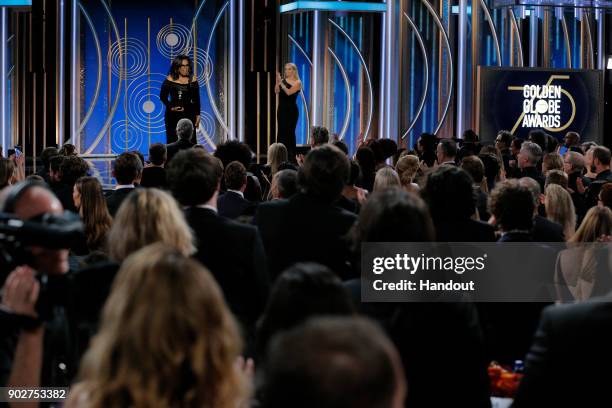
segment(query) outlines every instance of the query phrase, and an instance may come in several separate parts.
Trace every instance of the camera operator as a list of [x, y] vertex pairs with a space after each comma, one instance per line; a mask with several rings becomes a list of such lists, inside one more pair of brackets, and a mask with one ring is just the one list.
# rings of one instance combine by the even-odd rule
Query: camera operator
[[[14, 262], [20, 264], [11, 271], [3, 284], [0, 321], [0, 385], [19, 386], [67, 386], [75, 368], [71, 363], [70, 342], [70, 333], [65, 307], [59, 301], [41, 302], [43, 287], [54, 279], [68, 273], [68, 249], [70, 245], [66, 242], [66, 249], [52, 249], [34, 245], [25, 247], [25, 256]], [[35, 221], [46, 215], [62, 216], [63, 208], [60, 202], [44, 184], [26, 181], [7, 188], [0, 193], [0, 210], [13, 215], [16, 219]], [[56, 242], [52, 244], [60, 247], [64, 244]]]

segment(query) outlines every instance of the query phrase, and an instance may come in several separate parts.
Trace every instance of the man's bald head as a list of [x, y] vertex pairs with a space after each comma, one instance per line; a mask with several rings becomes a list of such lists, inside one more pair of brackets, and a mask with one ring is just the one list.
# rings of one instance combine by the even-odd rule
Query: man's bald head
[[40, 186], [34, 186], [27, 189], [18, 199], [15, 203], [15, 215], [21, 219], [27, 220], [40, 215], [48, 213], [55, 214], [63, 214], [63, 209], [62, 204], [52, 192], [45, 188]]
[[[21, 219], [26, 220], [45, 214], [63, 214], [63, 208], [61, 203], [51, 191], [42, 186], [34, 185], [25, 189], [19, 196], [13, 206], [15, 216]], [[31, 265], [39, 272], [51, 274], [62, 274], [68, 272], [68, 249], [53, 250], [32, 245], [29, 249], [33, 257]], [[2, 191], [0, 195], [0, 208], [4, 208], [6, 204], [6, 200], [13, 190], [22, 186], [18, 184]]]

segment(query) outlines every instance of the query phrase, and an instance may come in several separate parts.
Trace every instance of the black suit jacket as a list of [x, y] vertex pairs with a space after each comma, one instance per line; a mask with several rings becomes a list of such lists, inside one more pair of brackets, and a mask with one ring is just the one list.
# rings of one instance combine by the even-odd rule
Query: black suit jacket
[[270, 274], [274, 278], [280, 274], [283, 270], [297, 262], [316, 262], [325, 265], [342, 277], [349, 277], [352, 273], [348, 261], [350, 257], [350, 248], [346, 235], [356, 220], [357, 216], [332, 204], [322, 202], [309, 194], [299, 193], [286, 200], [277, 200], [259, 205], [253, 222], [259, 227], [270, 266]]
[[59, 200], [63, 206], [64, 210], [70, 211], [78, 213], [73, 200], [73, 185], [68, 185], [60, 182], [51, 184], [50, 187], [53, 192]]
[[147, 188], [156, 188], [165, 189], [168, 187], [167, 183], [166, 170], [162, 167], [148, 167], [143, 169], [141, 181], [140, 186]]
[[171, 160], [179, 151], [188, 149], [194, 146], [193, 142], [182, 139], [180, 139], [175, 142], [171, 143], [166, 146], [167, 150], [167, 162], [168, 164]]
[[546, 218], [539, 215], [536, 215], [534, 219], [533, 237], [533, 241], [538, 242], [564, 242], [565, 240], [563, 228], [560, 224], [549, 220]]
[[540, 171], [535, 167], [527, 167], [522, 169], [518, 175], [519, 178], [525, 177], [529, 177], [537, 181], [540, 186], [540, 190], [542, 193], [544, 192], [545, 178], [542, 172]]
[[236, 192], [228, 191], [218, 197], [217, 203], [219, 215], [227, 218], [234, 219], [242, 215], [253, 215], [255, 211], [255, 203], [252, 202], [246, 199]]
[[526, 359], [526, 371], [515, 400], [514, 407], [601, 407], [610, 405], [610, 370], [612, 360], [612, 296], [608, 296], [577, 304], [547, 307], [543, 312], [533, 343]]
[[441, 242], [495, 242], [496, 239], [494, 227], [486, 223], [468, 218], [469, 219], [455, 219], [435, 220], [434, 222], [436, 233], [436, 241]]
[[[361, 302], [361, 279], [353, 279], [344, 283], [360, 313], [376, 320], [384, 327], [391, 340], [395, 343], [403, 362], [409, 388], [406, 406], [415, 408], [452, 407], [490, 408], [490, 394], [484, 343], [477, 310], [471, 302], [449, 302], [431, 303], [427, 302], [389, 303]], [[446, 367], [460, 367], [460, 375], [452, 376], [452, 381], [444, 381], [444, 392], [440, 392], [441, 371]]]
[[107, 205], [110, 215], [114, 217], [123, 201], [129, 194], [135, 190], [135, 188], [122, 188], [117, 190], [114, 190], [107, 195], [106, 198]]
[[217, 281], [222, 290], [230, 308], [249, 333], [253, 333], [255, 322], [263, 311], [267, 298], [269, 287], [265, 255], [262, 242], [257, 229], [253, 226], [239, 223], [220, 216], [210, 209], [194, 207], [185, 210], [186, 220], [193, 231], [197, 241], [197, 251], [195, 258], [208, 268]]

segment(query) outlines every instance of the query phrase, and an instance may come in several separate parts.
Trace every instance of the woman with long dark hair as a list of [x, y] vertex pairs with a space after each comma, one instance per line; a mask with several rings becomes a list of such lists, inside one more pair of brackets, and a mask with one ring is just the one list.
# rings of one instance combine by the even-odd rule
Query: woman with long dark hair
[[165, 117], [167, 143], [171, 143], [177, 141], [176, 127], [179, 120], [185, 118], [190, 119], [196, 130], [199, 126], [200, 120], [200, 104], [199, 85], [196, 76], [193, 75], [193, 62], [187, 55], [179, 55], [173, 59], [168, 76], [162, 85], [160, 95], [160, 100], [166, 106]]
[[287, 149], [289, 160], [294, 161], [296, 141], [295, 131], [299, 115], [296, 101], [298, 93], [301, 89], [301, 83], [296, 65], [292, 63], [286, 63], [284, 69], [284, 78], [277, 71], [276, 78], [275, 92], [279, 95], [279, 99], [277, 111], [277, 124], [278, 128], [277, 137], [277, 142], [284, 144]]
[[73, 189], [73, 198], [74, 204], [82, 218], [85, 230], [87, 251], [82, 252], [96, 251], [104, 249], [107, 235], [111, 227], [112, 222], [103, 193], [102, 186], [96, 177], [81, 177], [76, 182]]

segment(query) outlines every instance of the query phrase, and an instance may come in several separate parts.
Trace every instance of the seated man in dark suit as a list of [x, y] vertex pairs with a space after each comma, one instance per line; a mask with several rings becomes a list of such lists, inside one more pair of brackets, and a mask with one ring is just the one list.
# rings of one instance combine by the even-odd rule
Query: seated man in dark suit
[[513, 406], [518, 408], [527, 407], [596, 407], [607, 406], [609, 399], [610, 368], [612, 361], [612, 296], [607, 296], [578, 304], [546, 307], [543, 312], [531, 349], [527, 355], [525, 376], [522, 380]]
[[263, 311], [267, 298], [269, 283], [266, 267], [266, 259], [260, 235], [255, 227], [239, 223], [220, 216], [217, 212], [217, 202], [223, 169], [220, 160], [200, 149], [191, 149], [180, 152], [168, 166], [168, 181], [173, 195], [185, 209], [186, 220], [193, 231], [197, 241], [197, 252], [195, 257], [210, 270], [222, 289], [229, 306], [243, 326], [247, 338], [252, 338], [256, 320]]
[[532, 235], [532, 240], [536, 242], [564, 242], [565, 240], [563, 229], [561, 225], [546, 218], [538, 214], [538, 206], [540, 206], [543, 201], [543, 197], [540, 188], [539, 183], [535, 180], [529, 177], [524, 177], [519, 180], [520, 184], [531, 192], [535, 208], [535, 216], [533, 220]]
[[254, 215], [255, 203], [244, 198], [244, 192], [247, 186], [247, 171], [243, 164], [237, 161], [233, 161], [225, 168], [224, 175], [225, 184], [227, 191], [218, 198], [217, 206], [219, 215], [231, 219], [235, 219], [243, 215]]
[[[539, 314], [546, 303], [484, 303], [478, 305], [482, 318], [491, 359], [509, 363], [517, 359], [522, 359], [528, 349], [537, 325]], [[533, 243], [532, 227], [533, 223], [535, 203], [532, 195], [528, 188], [515, 179], [510, 179], [498, 184], [491, 194], [490, 199], [490, 211], [502, 234], [498, 242], [504, 245], [515, 243]], [[516, 259], [514, 265], [514, 274], [519, 276], [530, 268], [526, 267], [533, 261], [533, 257], [537, 256], [540, 262], [548, 266], [541, 269], [536, 277], [532, 275], [530, 280], [525, 277], [519, 279], [523, 281], [531, 281], [534, 286], [526, 289], [538, 291], [547, 285], [552, 284], [556, 257], [552, 249], [543, 245], [535, 243], [521, 249], [524, 256]]]
[[544, 191], [545, 178], [541, 171], [536, 167], [543, 154], [542, 150], [538, 144], [527, 141], [521, 145], [520, 151], [517, 157], [517, 162], [520, 169], [519, 177], [529, 177], [537, 181], [540, 186], [540, 190]]
[[176, 131], [178, 139], [176, 142], [171, 143], [166, 146], [167, 150], [167, 163], [169, 163], [172, 159], [179, 151], [189, 149], [195, 145], [192, 141], [194, 134], [194, 128], [193, 124], [189, 119], [183, 118], [178, 121]]
[[595, 179], [590, 184], [586, 190], [585, 195], [586, 206], [589, 208], [597, 205], [599, 193], [603, 185], [612, 182], [612, 171], [610, 170], [611, 156], [611, 150], [604, 146], [597, 146], [593, 148], [592, 157], [593, 157], [591, 169], [596, 175]]
[[124, 199], [135, 189], [135, 183], [139, 183], [142, 173], [142, 162], [136, 155], [130, 152], [124, 152], [118, 156], [114, 162], [112, 174], [116, 180], [117, 184], [112, 192], [106, 196], [107, 206], [111, 217], [115, 215]]
[[445, 165], [439, 167], [428, 175], [426, 184], [421, 191], [422, 196], [428, 205], [433, 220], [436, 233], [436, 241], [441, 242], [495, 242], [495, 229], [490, 225], [472, 218], [476, 212], [476, 197], [473, 190], [473, 181], [470, 175], [464, 170], [458, 167]]
[[254, 222], [259, 228], [268, 257], [272, 277], [278, 276], [283, 270], [297, 262], [316, 262], [327, 266], [342, 277], [351, 275], [348, 260], [350, 256], [348, 239], [344, 238], [356, 220], [355, 215], [336, 206], [335, 202], [339, 199], [349, 175], [349, 162], [344, 152], [329, 144], [311, 150], [307, 155], [303, 164], [298, 173], [298, 181], [301, 191], [287, 200], [276, 200], [259, 205]]
[[289, 198], [298, 192], [297, 177], [297, 171], [292, 169], [286, 169], [278, 171], [274, 176], [272, 180], [270, 192], [271, 200], [283, 199], [287, 199]]
[[149, 160], [151, 165], [143, 169], [141, 183], [140, 181], [140, 186], [147, 188], [155, 188], [166, 189], [167, 187], [166, 171], [164, 167], [167, 156], [167, 150], [165, 145], [161, 143], [154, 143], [149, 148]]

